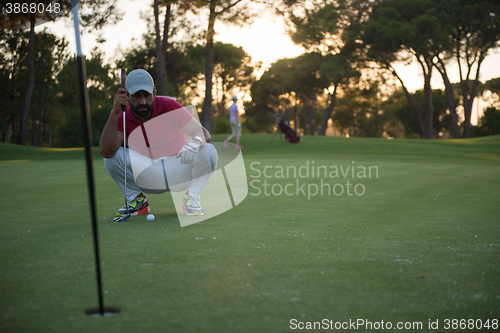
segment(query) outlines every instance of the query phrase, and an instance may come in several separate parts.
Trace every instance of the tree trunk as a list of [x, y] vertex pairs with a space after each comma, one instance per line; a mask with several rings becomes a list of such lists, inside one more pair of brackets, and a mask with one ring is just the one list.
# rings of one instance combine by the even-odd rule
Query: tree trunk
[[297, 105], [296, 101], [295, 101], [293, 117], [294, 123], [294, 129], [297, 133], [298, 124], [296, 123], [298, 123], [298, 119], [297, 114], [298, 114]]
[[432, 71], [432, 63], [427, 60], [425, 60], [427, 67], [427, 72], [424, 71], [424, 81], [425, 79], [424, 88], [425, 101], [424, 114], [424, 122], [422, 130], [423, 138], [426, 139], [433, 139], [433, 115], [434, 109], [432, 97], [431, 77]]
[[27, 139], [27, 125], [29, 113], [31, 99], [35, 84], [34, 52], [35, 32], [34, 30], [35, 26], [35, 14], [31, 12], [30, 17], [30, 29], [28, 49], [28, 86], [26, 91], [25, 98], [23, 106], [22, 113], [20, 128], [19, 143], [25, 146]]
[[[164, 21], [163, 31], [162, 48], [163, 58], [165, 63], [166, 71], [169, 75], [167, 78], [167, 81], [169, 79], [174, 91], [169, 92], [174, 96], [181, 96], [181, 91], [180, 93], [181, 88], [179, 84], [179, 69], [178, 59], [175, 52], [168, 53], [170, 32], [170, 27], [172, 20], [172, 5], [168, 4], [166, 7], [166, 11]], [[167, 83], [167, 90], [168, 88], [168, 81]]]
[[[12, 132], [14, 133], [18, 132], [15, 126], [16, 126], [16, 121], [15, 117], [12, 117], [11, 120], [11, 124]], [[12, 140], [12, 135], [11, 138], [11, 142], [15, 141], [19, 141], [19, 138], [14, 138], [16, 139]]]
[[470, 138], [471, 126], [471, 118], [473, 103], [476, 97], [479, 83], [479, 75], [481, 63], [485, 59], [482, 57], [479, 58], [476, 70], [476, 75], [471, 88], [469, 85], [469, 78], [467, 78], [463, 83], [461, 79], [461, 84], [463, 100], [465, 120], [464, 121], [463, 138]]
[[32, 123], [31, 130], [32, 134], [31, 137], [32, 141], [31, 142], [31, 146], [36, 146], [36, 125], [35, 116], [32, 112]]
[[462, 67], [460, 61], [460, 52], [456, 52], [457, 64], [459, 69], [460, 81], [460, 85], [462, 97], [462, 101], [464, 109], [464, 117], [465, 115], [463, 133], [462, 137], [466, 138], [470, 138], [471, 125], [470, 121], [471, 117], [473, 102], [477, 94], [477, 90], [479, 82], [479, 78], [480, 68], [485, 56], [480, 50], [478, 55], [474, 55], [477, 56], [477, 62], [475, 78], [472, 85], [472, 89], [470, 86], [470, 74], [475, 61], [472, 61], [470, 64], [467, 60], [467, 74], [463, 77]]
[[157, 72], [159, 83], [159, 89], [158, 94], [164, 96], [168, 95], [167, 80], [164, 55], [160, 33], [159, 22], [159, 15], [158, 0], [154, 0], [155, 31], [156, 36], [155, 40], [156, 44], [157, 68]]
[[40, 109], [38, 116], [38, 121], [35, 121], [35, 116], [33, 113], [33, 124], [32, 122], [33, 133], [32, 146], [37, 146], [38, 148], [41, 144], [42, 124], [42, 113]]
[[216, 0], [210, 0], [210, 7], [209, 22], [207, 32], [206, 58], [205, 79], [206, 83], [205, 96], [203, 107], [203, 125], [210, 133], [212, 130], [212, 103], [213, 99], [212, 94], [213, 83], [212, 80], [213, 76], [214, 58], [214, 33], [215, 35], [214, 27], [216, 16]]
[[43, 144], [43, 114], [41, 109], [40, 111], [39, 118], [38, 133], [37, 146], [42, 146]]
[[309, 123], [309, 131], [310, 135], [314, 135], [315, 133], [315, 118], [314, 113], [315, 101], [316, 97], [314, 93], [312, 92], [310, 96], [311, 102], [310, 108]]
[[206, 42], [205, 80], [206, 82], [205, 97], [203, 105], [203, 125], [210, 133], [212, 129], [212, 117], [213, 119], [212, 104], [213, 98], [212, 93], [213, 83], [214, 51], [214, 36], [215, 32], [214, 27], [216, 18], [221, 15], [231, 10], [235, 6], [243, 0], [236, 0], [233, 2], [221, 2], [227, 4], [220, 11], [216, 11], [217, 4], [222, 5], [220, 0], [209, 0], [209, 18], [206, 38], [207, 44]]
[[[403, 91], [412, 109], [416, 112], [419, 122], [422, 131], [422, 126], [424, 122], [423, 117], [424, 112], [416, 103], [413, 97], [409, 92], [406, 87], [404, 83], [397, 73], [393, 69], [393, 74], [400, 82], [402, 86]], [[421, 136], [423, 137], [422, 133], [421, 131]]]
[[318, 135], [325, 135], [328, 125], [328, 121], [331, 117], [334, 108], [336, 103], [336, 95], [338, 84], [337, 82], [334, 86], [334, 90], [332, 94], [330, 94], [330, 102], [323, 114], [323, 117], [320, 129], [319, 130]]
[[48, 147], [51, 147], [53, 134], [53, 128], [54, 127], [50, 126], [49, 136], [48, 143]]
[[284, 101], [284, 108], [285, 120], [290, 124], [291, 119], [290, 116], [290, 106], [288, 98], [287, 97]]
[[169, 32], [171, 13], [171, 4], [166, 5], [166, 11], [165, 18], [163, 35], [162, 46], [162, 51], [164, 59], [166, 60], [167, 53], [169, 42], [168, 43], [169, 36]]
[[304, 135], [308, 134], [307, 133], [308, 117], [307, 118], [308, 112], [308, 99], [309, 98], [305, 97], [304, 107], [303, 111], [304, 115]]
[[46, 121], [43, 121], [43, 124], [41, 136], [41, 144], [43, 145], [46, 139]]
[[221, 104], [219, 110], [219, 119], [225, 118], [225, 110], [226, 92], [225, 87], [227, 82], [227, 78], [225, 74], [223, 74], [222, 77], [222, 91]]
[[438, 64], [435, 64], [435, 66], [438, 71], [442, 76], [445, 87], [445, 93], [447, 102], [448, 110], [449, 110], [452, 122], [453, 134], [453, 138], [460, 138], [460, 131], [458, 123], [458, 116], [456, 110], [456, 106], [453, 87], [450, 81], [446, 71], [445, 65], [440, 58]]
[[[425, 84], [424, 82], [425, 108], [428, 108], [430, 104], [430, 109], [428, 110], [423, 109], [418, 106], [412, 96], [407, 89], [403, 81], [392, 67], [387, 67], [392, 69], [392, 74], [401, 82], [402, 88], [409, 103], [412, 108], [416, 113], [418, 118], [421, 129], [421, 138], [431, 139], [433, 138], [432, 134], [432, 115], [434, 108], [432, 104], [432, 89], [430, 85], [430, 71], [427, 71], [424, 65], [419, 61], [422, 66], [424, 75]], [[429, 132], [429, 123], [431, 127]], [[429, 90], [430, 92], [430, 99], [429, 96]], [[430, 115], [430, 122], [429, 119], [429, 113]]]
[[464, 123], [463, 134], [463, 138], [470, 138], [471, 124], [471, 119], [472, 105], [471, 101], [465, 101], [464, 104]]

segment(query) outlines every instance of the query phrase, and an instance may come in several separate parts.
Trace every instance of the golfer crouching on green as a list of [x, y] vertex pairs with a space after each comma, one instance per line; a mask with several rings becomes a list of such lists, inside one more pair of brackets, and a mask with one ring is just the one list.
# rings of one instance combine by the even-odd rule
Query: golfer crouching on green
[[[144, 193], [163, 193], [167, 191], [184, 192], [182, 208], [187, 215], [204, 215], [199, 198], [202, 190], [209, 180], [217, 167], [218, 155], [214, 146], [210, 144], [211, 138], [209, 133], [183, 106], [173, 99], [167, 97], [157, 96], [153, 79], [147, 71], [137, 68], [126, 77], [126, 88], [120, 88], [115, 96], [112, 110], [100, 138], [99, 147], [100, 153], [104, 158], [104, 163], [110, 176], [119, 186], [127, 202], [130, 215], [142, 215], [150, 212], [147, 198]], [[127, 215], [127, 205], [117, 210], [115, 221]], [[123, 148], [124, 132], [130, 148]], [[188, 143], [186, 135], [193, 137]]]

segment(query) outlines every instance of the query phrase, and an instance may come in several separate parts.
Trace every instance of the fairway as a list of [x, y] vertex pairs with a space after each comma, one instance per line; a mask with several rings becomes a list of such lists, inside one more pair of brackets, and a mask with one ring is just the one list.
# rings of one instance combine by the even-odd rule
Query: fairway
[[[108, 174], [96, 149], [94, 155], [98, 220], [105, 305], [120, 308], [122, 313], [107, 317], [85, 316], [84, 309], [98, 306], [89, 202], [83, 150], [55, 150], [0, 144], [0, 163], [3, 215], [0, 221], [0, 332], [276, 332], [306, 331], [307, 324], [321, 331], [335, 331], [335, 325], [364, 321], [357, 331], [380, 331], [381, 322], [392, 325], [392, 332], [431, 331], [429, 324], [438, 322], [436, 332], [460, 331], [460, 320], [483, 326], [482, 331], [495, 332], [500, 315], [500, 136], [454, 140], [397, 140], [304, 136], [299, 144], [292, 144], [265, 134], [245, 134], [241, 142], [249, 189], [247, 198], [233, 209], [201, 223], [181, 228], [170, 194], [148, 196], [155, 222], [148, 222], [145, 216], [134, 217], [123, 223], [112, 222], [115, 211], [123, 205], [123, 196]], [[222, 142], [226, 135], [214, 135], [214, 141]], [[465, 327], [464, 331], [481, 331]]]

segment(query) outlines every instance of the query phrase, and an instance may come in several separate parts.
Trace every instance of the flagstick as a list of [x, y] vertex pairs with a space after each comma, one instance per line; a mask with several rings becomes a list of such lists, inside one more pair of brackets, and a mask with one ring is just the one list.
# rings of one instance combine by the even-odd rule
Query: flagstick
[[101, 275], [99, 252], [95, 197], [94, 180], [91, 146], [92, 148], [90, 121], [90, 114], [88, 106], [88, 97], [86, 87], [86, 75], [85, 60], [81, 48], [78, 9], [78, 0], [71, 0], [77, 51], [77, 61], [78, 65], [82, 120], [84, 135], [88, 185], [90, 198], [94, 248], [96, 269], [99, 306], [99, 312], [101, 316], [104, 315], [104, 310], [102, 290]]

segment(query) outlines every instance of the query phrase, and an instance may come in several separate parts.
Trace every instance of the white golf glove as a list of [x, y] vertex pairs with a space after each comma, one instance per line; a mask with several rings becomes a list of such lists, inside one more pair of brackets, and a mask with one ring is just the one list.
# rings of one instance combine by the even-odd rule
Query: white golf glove
[[196, 158], [200, 145], [200, 143], [196, 140], [192, 139], [180, 150], [176, 157], [178, 158], [181, 157], [181, 163], [184, 164], [190, 164], [194, 162]]

